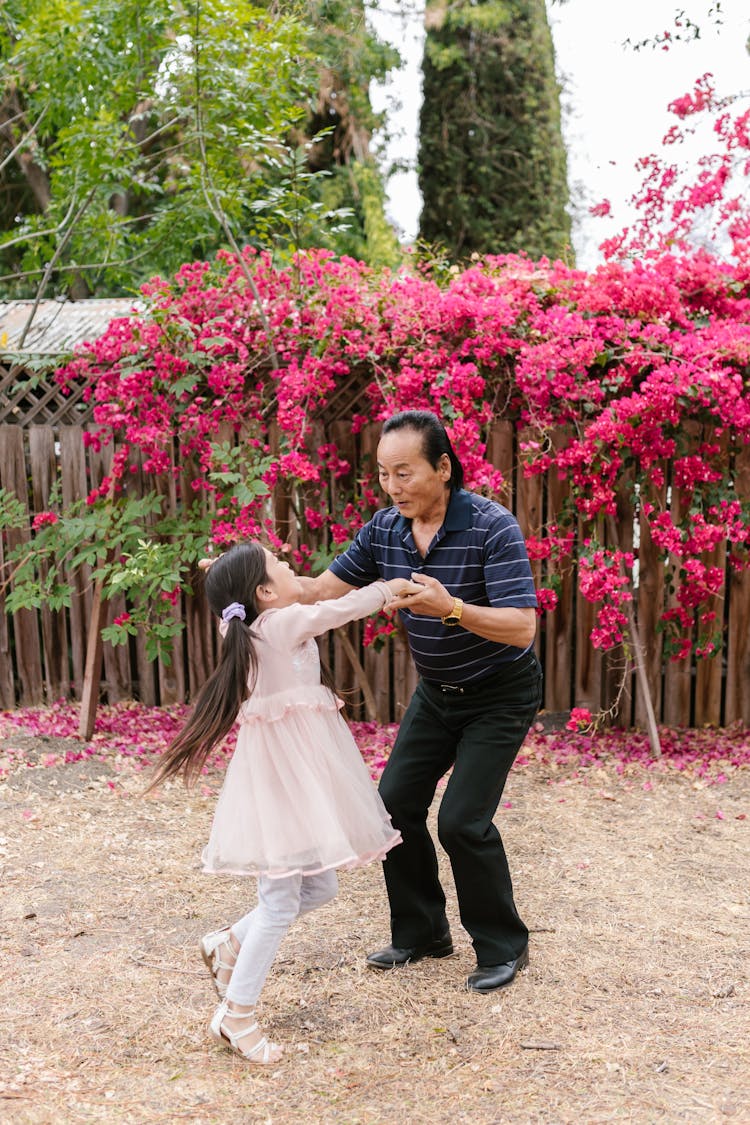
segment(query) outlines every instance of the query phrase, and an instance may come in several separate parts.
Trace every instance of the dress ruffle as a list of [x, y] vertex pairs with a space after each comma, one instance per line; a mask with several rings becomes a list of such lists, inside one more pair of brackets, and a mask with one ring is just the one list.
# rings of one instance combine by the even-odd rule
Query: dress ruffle
[[344, 708], [344, 702], [322, 685], [297, 684], [293, 688], [275, 693], [269, 696], [253, 696], [242, 704], [238, 717], [239, 723], [250, 724], [260, 721], [275, 722], [283, 719], [289, 711], [300, 708], [318, 712], [323, 711], [334, 713]]

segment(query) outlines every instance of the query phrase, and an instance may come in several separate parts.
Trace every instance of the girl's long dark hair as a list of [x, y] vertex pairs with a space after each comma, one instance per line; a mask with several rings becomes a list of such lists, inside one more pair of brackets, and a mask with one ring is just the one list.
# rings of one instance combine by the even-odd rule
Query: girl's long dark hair
[[257, 675], [257, 655], [253, 642], [252, 623], [259, 614], [255, 594], [258, 586], [268, 581], [266, 553], [257, 541], [235, 545], [215, 560], [206, 573], [205, 590], [211, 610], [219, 617], [224, 609], [235, 601], [244, 607], [246, 616], [244, 621], [237, 617], [230, 619], [221, 648], [218, 664], [198, 694], [193, 711], [185, 726], [169, 744], [148, 787], [147, 792], [168, 777], [182, 772], [188, 785], [196, 780], [211, 751], [232, 729], [241, 705], [251, 692]]

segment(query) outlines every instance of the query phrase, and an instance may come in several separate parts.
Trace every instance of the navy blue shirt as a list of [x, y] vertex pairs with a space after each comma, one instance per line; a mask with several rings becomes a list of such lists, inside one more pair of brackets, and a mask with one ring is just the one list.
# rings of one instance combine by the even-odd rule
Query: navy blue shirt
[[[334, 560], [329, 569], [350, 586], [361, 587], [380, 578], [408, 577], [415, 571], [437, 578], [451, 594], [470, 604], [497, 607], [535, 607], [537, 603], [529, 561], [520, 527], [514, 516], [500, 504], [464, 490], [452, 491], [443, 526], [438, 530], [424, 559], [417, 549], [411, 530], [411, 521], [402, 516], [395, 506], [380, 511], [360, 530], [348, 550]], [[402, 608], [401, 613], [418, 673], [426, 680], [459, 684], [482, 679], [504, 664], [516, 660], [526, 650], [486, 640], [460, 626], [444, 626], [439, 618], [420, 616]]]

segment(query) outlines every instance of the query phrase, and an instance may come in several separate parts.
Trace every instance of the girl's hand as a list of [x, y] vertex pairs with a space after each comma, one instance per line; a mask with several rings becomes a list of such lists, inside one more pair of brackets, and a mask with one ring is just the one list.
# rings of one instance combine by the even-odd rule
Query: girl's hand
[[442, 617], [450, 613], [455, 599], [440, 582], [433, 577], [416, 572], [408, 584], [410, 588], [408, 595], [404, 597], [399, 597], [388, 607], [394, 609], [407, 608], [416, 615], [435, 617]]
[[420, 587], [414, 582], [408, 579], [402, 578], [395, 578], [386, 581], [394, 599], [386, 608], [388, 612], [402, 607], [408, 603], [411, 596], [420, 592]]

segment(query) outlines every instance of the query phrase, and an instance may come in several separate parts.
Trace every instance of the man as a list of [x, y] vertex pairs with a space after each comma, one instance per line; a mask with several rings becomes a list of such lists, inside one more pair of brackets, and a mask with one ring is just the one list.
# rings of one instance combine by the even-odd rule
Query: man
[[509, 771], [541, 702], [541, 670], [532, 649], [536, 628], [536, 597], [522, 533], [514, 516], [499, 504], [463, 490], [463, 470], [440, 419], [427, 411], [406, 411], [385, 421], [377, 453], [380, 484], [394, 502], [362, 528], [351, 545], [323, 574], [307, 583], [306, 600], [334, 598], [379, 578], [409, 577], [423, 589], [391, 604], [401, 612], [420, 680], [399, 727], [397, 739], [380, 783], [380, 794], [404, 843], [390, 852], [383, 865], [391, 912], [392, 944], [366, 958], [371, 969], [386, 969], [428, 957], [443, 958], [453, 952], [435, 850], [426, 822], [438, 780], [452, 768], [438, 814], [438, 836], [451, 861], [462, 924], [470, 935], [477, 957], [477, 968], [466, 980], [470, 991], [491, 992], [510, 983], [528, 960], [528, 931], [516, 910], [505, 852], [493, 820]]

